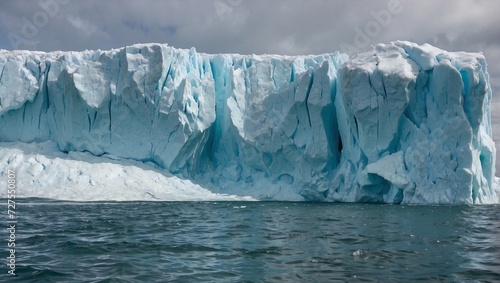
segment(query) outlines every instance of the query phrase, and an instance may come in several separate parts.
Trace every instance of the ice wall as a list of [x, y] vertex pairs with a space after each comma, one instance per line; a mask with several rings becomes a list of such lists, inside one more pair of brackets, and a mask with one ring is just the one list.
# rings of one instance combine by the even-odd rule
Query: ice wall
[[[482, 203], [496, 202], [494, 179], [495, 147], [491, 137], [490, 112], [491, 91], [483, 55], [474, 53], [448, 52], [426, 45], [421, 46], [407, 42], [396, 42], [388, 45], [377, 45], [369, 52], [358, 55], [343, 66], [339, 72], [339, 92], [336, 103], [342, 138], [345, 145], [342, 162], [330, 190], [329, 199], [348, 201], [373, 201], [413, 203]], [[349, 188], [349, 193], [335, 188]]]
[[169, 172], [191, 180], [214, 192], [248, 195], [261, 199], [284, 200], [351, 201], [409, 203], [485, 203], [497, 201], [494, 189], [494, 144], [491, 139], [490, 108], [491, 95], [484, 56], [474, 53], [451, 53], [426, 45], [421, 46], [407, 42], [396, 42], [386, 45], [377, 45], [369, 52], [361, 54], [348, 61], [346, 55], [336, 53], [317, 56], [237, 55], [224, 54], [208, 55], [158, 44], [137, 45], [109, 51], [55, 52], [0, 51], [0, 141], [30, 142], [55, 141], [62, 152], [88, 152], [97, 156], [109, 156], [154, 163]]

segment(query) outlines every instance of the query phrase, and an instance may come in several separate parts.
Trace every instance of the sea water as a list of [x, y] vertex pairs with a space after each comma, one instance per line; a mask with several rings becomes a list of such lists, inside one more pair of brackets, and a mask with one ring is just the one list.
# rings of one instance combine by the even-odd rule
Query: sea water
[[[8, 273], [9, 267], [4, 263], [0, 281], [6, 282], [500, 282], [500, 206], [416, 206], [365, 204], [300, 203], [280, 202], [158, 202], [82, 203], [58, 202], [31, 199], [17, 200], [16, 215], [15, 278]], [[8, 262], [8, 229], [3, 229], [4, 261]]]

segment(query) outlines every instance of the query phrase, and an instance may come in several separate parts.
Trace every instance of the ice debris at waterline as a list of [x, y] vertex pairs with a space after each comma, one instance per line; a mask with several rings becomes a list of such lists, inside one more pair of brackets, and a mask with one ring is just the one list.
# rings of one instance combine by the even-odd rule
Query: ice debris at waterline
[[351, 59], [340, 53], [304, 56], [205, 54], [174, 48], [161, 44], [143, 44], [107, 51], [59, 52], [0, 51], [0, 168], [1, 172], [0, 186], [5, 187], [7, 169], [17, 171], [17, 197], [42, 197], [77, 200], [144, 200], [230, 199], [293, 200], [438, 204], [443, 203], [496, 203], [495, 152], [490, 123], [490, 102], [492, 95], [484, 56], [478, 53], [448, 52], [431, 46], [399, 41], [380, 45]]

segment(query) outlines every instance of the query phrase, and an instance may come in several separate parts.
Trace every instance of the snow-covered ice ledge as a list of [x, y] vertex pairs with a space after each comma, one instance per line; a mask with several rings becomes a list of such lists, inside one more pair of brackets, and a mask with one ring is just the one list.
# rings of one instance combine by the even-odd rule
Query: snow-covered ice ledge
[[16, 171], [17, 188], [16, 197], [21, 198], [31, 197], [73, 201], [212, 201], [251, 201], [255, 198], [213, 193], [190, 181], [172, 175], [154, 165], [131, 160], [126, 160], [111, 156], [97, 157], [87, 152], [76, 152], [62, 153], [54, 142], [33, 143], [29, 144], [17, 142], [13, 143], [0, 143], [0, 163], [2, 167]]
[[290, 200], [446, 204], [498, 203], [497, 181], [494, 176], [495, 146], [491, 138], [490, 109], [491, 91], [484, 55], [476, 53], [447, 52], [431, 46], [399, 41], [374, 46], [371, 51], [360, 54], [349, 60], [346, 55], [337, 53], [314, 56], [243, 55], [227, 54], [208, 55], [158, 44], [143, 44], [107, 51], [59, 52], [0, 51], [0, 175], [0, 186], [6, 187], [6, 169], [18, 171], [19, 197], [42, 197], [70, 200], [212, 200], [231, 199]]

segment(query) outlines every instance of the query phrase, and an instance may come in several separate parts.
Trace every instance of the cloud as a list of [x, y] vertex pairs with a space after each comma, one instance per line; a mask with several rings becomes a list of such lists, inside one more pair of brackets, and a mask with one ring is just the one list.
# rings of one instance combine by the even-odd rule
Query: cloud
[[104, 32], [100, 30], [99, 29], [96, 25], [94, 25], [89, 22], [76, 17], [68, 16], [67, 19], [70, 24], [82, 34], [86, 36], [86, 37], [95, 36], [103, 36], [108, 37], [108, 35]]
[[[40, 50], [64, 49], [101, 49], [142, 42], [167, 42], [171, 45], [186, 48], [194, 46], [201, 50], [209, 52], [270, 53], [285, 53], [290, 54], [331, 52], [337, 50], [342, 42], [352, 42], [358, 26], [361, 30], [369, 22], [374, 20], [373, 14], [385, 9], [393, 2], [399, 2], [403, 12], [392, 16], [389, 25], [382, 28], [377, 36], [371, 39], [372, 43], [384, 42], [400, 39], [434, 43], [444, 48], [475, 49], [488, 45], [499, 46], [498, 26], [500, 22], [496, 15], [500, 12], [500, 2], [465, 0], [460, 2], [448, 0], [434, 1], [384, 0], [335, 1], [323, 0], [277, 0], [273, 1], [261, 0], [246, 1], [238, 0], [212, 0], [208, 1], [188, 0], [169, 1], [153, 0], [146, 1], [126, 0], [89, 0], [85, 1], [73, 1], [60, 7], [59, 15], [51, 18], [51, 23], [39, 32]], [[1, 1], [0, 10], [3, 14], [0, 20], [2, 34], [22, 27], [22, 17], [30, 18], [41, 8], [29, 0]], [[101, 38], [79, 40], [83, 30], [91, 35], [99, 31], [110, 35], [104, 42]], [[49, 33], [60, 39], [54, 44], [45, 39]], [[5, 38], [0, 43], [2, 48], [9, 48]]]

